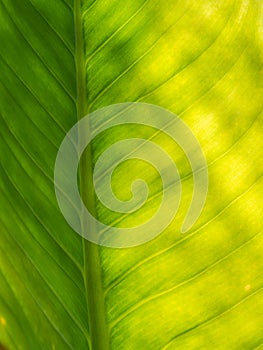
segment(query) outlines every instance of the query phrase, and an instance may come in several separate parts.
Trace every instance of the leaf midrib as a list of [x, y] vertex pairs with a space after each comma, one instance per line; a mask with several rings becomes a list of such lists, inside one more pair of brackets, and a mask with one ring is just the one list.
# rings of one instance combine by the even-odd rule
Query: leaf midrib
[[[82, 240], [84, 261], [84, 278], [88, 316], [90, 339], [88, 339], [90, 349], [105, 350], [109, 350], [109, 337], [105, 317], [105, 312], [104, 295], [101, 276], [101, 269], [98, 245], [88, 242], [83, 236]], [[76, 106], [77, 116], [77, 120], [79, 120], [89, 113], [88, 98], [86, 84], [87, 78], [85, 62], [85, 46], [82, 19], [82, 11], [81, 0], [75, 0], [74, 7], [75, 39], [75, 57], [77, 93]], [[80, 190], [81, 196], [92, 212], [94, 216], [96, 212], [95, 203], [95, 197], [92, 185], [92, 149], [89, 147], [89, 151], [84, 153], [80, 162], [79, 170]], [[81, 216], [82, 228], [83, 234], [86, 229], [92, 230], [96, 227], [88, 227]]]

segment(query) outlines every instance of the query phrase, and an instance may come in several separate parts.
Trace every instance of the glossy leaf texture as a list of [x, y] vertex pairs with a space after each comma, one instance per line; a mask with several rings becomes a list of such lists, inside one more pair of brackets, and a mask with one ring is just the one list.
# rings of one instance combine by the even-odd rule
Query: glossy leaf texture
[[[77, 1], [2, 0], [0, 6], [0, 55], [1, 168], [0, 341], [7, 349], [86, 349], [103, 350], [150, 349], [154, 350], [181, 349], [260, 349], [262, 342], [263, 288], [262, 269], [263, 238], [262, 234], [263, 156], [262, 127], [263, 88], [262, 59], [263, 55], [262, 2], [249, 0], [211, 1], [181, 1], [129, 0], [122, 2], [104, 0], [90, 1]], [[125, 227], [135, 226], [155, 213], [161, 200], [162, 184], [157, 172], [145, 162], [134, 160], [123, 162], [112, 175], [112, 187], [117, 197], [123, 200], [131, 199], [130, 185], [140, 174], [149, 186], [148, 202], [134, 214], [124, 215], [110, 210], [100, 203], [90, 187], [91, 171], [99, 157], [110, 145], [133, 136], [157, 143], [172, 157], [180, 172], [183, 192], [182, 201], [176, 218], [159, 237], [141, 246], [123, 249], [106, 248], [87, 242], [70, 229], [60, 211], [55, 197], [53, 181], [54, 164], [59, 147], [68, 130], [87, 113], [109, 105], [126, 101], [156, 104], [174, 112], [189, 126], [201, 144], [208, 163], [209, 191], [206, 205], [200, 218], [189, 232], [182, 234], [180, 229], [191, 200], [193, 184], [189, 162], [180, 148], [162, 132], [148, 127], [129, 125], [109, 129], [94, 140], [80, 170], [80, 191], [86, 204], [101, 221], [109, 225]]]

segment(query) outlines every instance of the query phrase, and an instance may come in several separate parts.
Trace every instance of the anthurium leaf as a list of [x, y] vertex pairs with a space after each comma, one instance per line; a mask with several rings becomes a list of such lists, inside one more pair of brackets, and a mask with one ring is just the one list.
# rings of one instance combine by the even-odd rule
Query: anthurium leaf
[[[1, 179], [0, 341], [7, 349], [126, 349], [257, 349], [263, 342], [262, 326], [263, 304], [262, 171], [262, 109], [263, 101], [262, 66], [263, 42], [261, 2], [249, 0], [213, 1], [181, 1], [129, 0], [124, 2], [65, 0], [43, 2], [38, 0], [3, 0], [0, 5], [0, 43]], [[153, 142], [166, 152], [178, 167], [182, 185], [181, 203], [175, 219], [158, 237], [140, 246], [121, 249], [100, 246], [86, 240], [72, 230], [61, 213], [56, 199], [53, 181], [55, 163], [60, 144], [71, 127], [86, 114], [107, 106], [128, 101], [159, 105], [180, 117], [198, 139], [207, 160], [209, 177], [209, 190], [206, 204], [200, 218], [187, 233], [181, 234], [181, 228], [191, 201], [194, 183], [189, 162], [182, 149], [164, 132], [152, 127], [140, 125], [129, 124], [111, 127], [111, 119], [107, 115], [90, 125], [91, 131], [103, 124], [106, 129], [95, 138], [82, 157], [79, 170], [79, 189], [84, 203], [97, 219], [110, 227], [134, 227], [155, 214], [162, 199], [162, 180], [154, 167], [139, 159], [129, 159], [117, 166], [112, 175], [112, 189], [117, 198], [124, 201], [132, 199], [131, 184], [139, 177], [147, 182], [149, 193], [146, 203], [134, 213], [118, 213], [101, 203], [92, 185], [92, 174], [98, 160], [110, 146], [125, 139], [140, 138]], [[100, 183], [103, 189], [107, 172], [101, 174]], [[113, 154], [108, 160], [114, 166]], [[97, 232], [103, 236], [108, 232]]]

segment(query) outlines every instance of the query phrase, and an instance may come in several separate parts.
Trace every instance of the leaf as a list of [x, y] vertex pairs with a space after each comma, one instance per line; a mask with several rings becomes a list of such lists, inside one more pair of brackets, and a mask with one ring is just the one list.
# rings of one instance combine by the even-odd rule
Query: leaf
[[[181, 1], [129, 0], [125, 2], [64, 0], [42, 2], [38, 0], [3, 0], [0, 5], [0, 39], [2, 47], [0, 58], [1, 166], [0, 342], [9, 349], [163, 349], [255, 349], [261, 347], [263, 306], [262, 291], [262, 193], [262, 108], [263, 100], [262, 71], [262, 5], [260, 1], [243, 0], [218, 2], [203, 0], [197, 3], [191, 0]], [[179, 116], [190, 128], [201, 144], [208, 163], [209, 189], [206, 205], [199, 219], [189, 232], [181, 234], [180, 230], [192, 197], [193, 185], [191, 169], [183, 151], [161, 131], [145, 126], [125, 125], [112, 128], [97, 136], [83, 156], [80, 167], [80, 192], [87, 207], [104, 223], [121, 227], [136, 226], [143, 219], [151, 217], [160, 204], [162, 187], [160, 178], [153, 168], [141, 161], [129, 160], [117, 167], [112, 178], [112, 187], [117, 197], [123, 200], [131, 199], [130, 184], [141, 174], [149, 186], [149, 200], [136, 214], [125, 215], [109, 210], [97, 198], [92, 187], [92, 171], [101, 154], [118, 141], [133, 137], [141, 137], [157, 144], [170, 155], [178, 167], [182, 180], [182, 201], [176, 218], [163, 233], [153, 240], [138, 247], [119, 249], [98, 246], [83, 239], [69, 227], [58, 207], [53, 184], [54, 165], [60, 144], [71, 127], [86, 114], [109, 105], [126, 101], [150, 103], [164, 107]]]

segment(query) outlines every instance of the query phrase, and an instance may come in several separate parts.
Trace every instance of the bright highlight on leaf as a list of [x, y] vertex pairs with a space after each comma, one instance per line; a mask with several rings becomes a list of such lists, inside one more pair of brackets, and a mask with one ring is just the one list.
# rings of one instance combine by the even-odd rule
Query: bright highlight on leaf
[[[263, 55], [262, 2], [249, 0], [214, 1], [210, 0], [187, 1], [128, 0], [124, 2], [105, 0], [60, 0], [56, 1], [24, 0], [3, 0], [0, 4], [0, 105], [1, 125], [0, 152], [1, 162], [0, 177], [1, 205], [0, 228], [0, 342], [7, 349], [35, 350], [40, 349], [146, 350], [201, 349], [261, 349], [263, 341], [262, 326], [263, 304], [263, 240], [262, 236], [263, 156], [262, 125], [263, 86], [262, 61]], [[55, 161], [60, 144], [71, 127], [87, 114], [107, 106], [124, 102], [149, 103], [167, 109], [183, 120], [200, 143], [208, 164], [209, 186], [207, 201], [201, 216], [188, 233], [182, 235], [180, 230], [190, 204], [193, 192], [193, 176], [189, 162], [182, 149], [161, 130], [135, 125], [121, 125], [107, 129], [111, 118], [104, 117], [105, 130], [95, 138], [83, 154], [79, 167], [79, 191], [86, 206], [100, 222], [117, 227], [131, 227], [152, 216], [160, 204], [162, 189], [162, 180], [152, 166], [139, 160], [126, 160], [115, 169], [111, 177], [113, 193], [121, 200], [130, 200], [130, 184], [140, 177], [147, 183], [149, 190], [147, 201], [142, 208], [129, 215], [111, 210], [98, 200], [92, 182], [93, 171], [99, 158], [113, 144], [131, 138], [140, 138], [154, 143], [165, 151], [175, 163], [182, 181], [182, 198], [176, 217], [161, 235], [141, 246], [123, 249], [108, 248], [90, 243], [74, 232], [66, 222], [57, 204], [53, 182]], [[89, 132], [102, 125], [99, 118]]]

